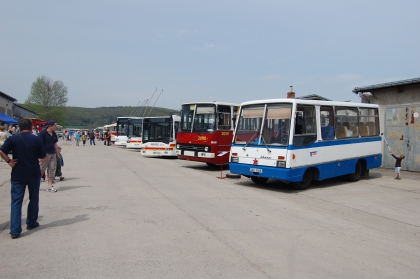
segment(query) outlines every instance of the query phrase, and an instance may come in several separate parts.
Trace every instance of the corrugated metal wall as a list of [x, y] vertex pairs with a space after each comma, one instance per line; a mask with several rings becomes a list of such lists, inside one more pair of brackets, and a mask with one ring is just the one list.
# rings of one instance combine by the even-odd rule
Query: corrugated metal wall
[[[385, 109], [385, 131], [384, 135], [391, 149], [395, 155], [404, 154], [405, 158], [402, 162], [402, 170], [420, 171], [420, 145], [419, 141], [420, 137], [420, 105], [416, 104], [411, 105], [389, 106]], [[391, 168], [394, 167], [395, 160], [391, 155], [385, 144], [384, 149], [383, 166]]]

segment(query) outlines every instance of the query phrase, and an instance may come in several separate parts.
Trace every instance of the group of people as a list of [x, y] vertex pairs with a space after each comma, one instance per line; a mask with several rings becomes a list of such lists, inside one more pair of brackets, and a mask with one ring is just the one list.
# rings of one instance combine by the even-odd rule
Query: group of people
[[90, 143], [90, 145], [96, 145], [95, 141], [96, 137], [96, 135], [94, 131], [93, 130], [87, 131], [71, 131], [71, 130], [65, 132], [65, 138], [68, 140], [73, 140], [76, 142], [76, 146], [79, 146], [80, 140], [85, 147], [87, 139], [89, 139]]
[[7, 130], [5, 125], [0, 125], [0, 147], [3, 141], [4, 142], [7, 138], [11, 136], [19, 133], [20, 131], [18, 126], [16, 125], [11, 125]]
[[[58, 192], [53, 186], [53, 182], [58, 172], [61, 181], [65, 178], [61, 176], [61, 167], [65, 164], [61, 155], [61, 149], [57, 144], [58, 138], [55, 132], [57, 124], [51, 119], [42, 131], [36, 137], [32, 132], [32, 121], [28, 118], [23, 118], [19, 122], [20, 133], [9, 137], [5, 140], [0, 148], [0, 157], [12, 168], [11, 175], [11, 205], [10, 234], [13, 239], [18, 238], [22, 231], [21, 223], [22, 207], [26, 187], [28, 187], [29, 199], [26, 222], [27, 230], [38, 228], [39, 194], [41, 177], [41, 173], [47, 172], [48, 182], [47, 191], [52, 192]], [[13, 159], [9, 158], [9, 153], [13, 154]], [[56, 167], [59, 163], [59, 168]]]

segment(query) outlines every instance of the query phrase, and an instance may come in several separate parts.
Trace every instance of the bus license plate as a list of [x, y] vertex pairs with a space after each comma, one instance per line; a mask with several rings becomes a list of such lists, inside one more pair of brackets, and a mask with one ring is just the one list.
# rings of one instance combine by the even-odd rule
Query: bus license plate
[[250, 168], [250, 171], [254, 173], [262, 173], [263, 172], [262, 169], [252, 168]]

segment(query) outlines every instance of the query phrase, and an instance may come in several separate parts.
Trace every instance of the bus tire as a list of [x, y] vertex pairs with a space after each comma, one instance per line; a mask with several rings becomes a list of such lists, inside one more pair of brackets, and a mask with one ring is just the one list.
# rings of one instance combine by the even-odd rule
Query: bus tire
[[206, 164], [208, 167], [215, 168], [216, 166], [217, 165], [212, 163], [206, 162]]
[[304, 190], [308, 188], [312, 181], [312, 171], [311, 169], [307, 169], [304, 174], [303, 176], [303, 180], [300, 182], [296, 182], [292, 183], [292, 187], [297, 190]]
[[346, 176], [349, 181], [354, 182], [359, 180], [361, 176], [362, 172], [362, 165], [360, 161], [356, 162], [355, 173], [351, 174], [349, 174]]
[[259, 185], [264, 184], [268, 181], [268, 178], [259, 177], [253, 176], [251, 176], [251, 179], [254, 183]]
[[232, 178], [237, 179], [241, 178], [241, 175], [240, 174], [226, 173], [226, 177], [228, 178]]

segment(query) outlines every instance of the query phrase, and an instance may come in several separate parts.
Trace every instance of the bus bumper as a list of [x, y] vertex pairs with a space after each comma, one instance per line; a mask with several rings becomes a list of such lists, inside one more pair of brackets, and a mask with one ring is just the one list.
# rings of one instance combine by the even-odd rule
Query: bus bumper
[[275, 179], [283, 181], [292, 182], [301, 182], [303, 175], [307, 168], [294, 168], [296, 169], [279, 168], [263, 166], [243, 164], [233, 163], [229, 163], [230, 172], [234, 174], [240, 174], [247, 177], [251, 177], [251, 176], [267, 178]]
[[213, 153], [198, 151], [177, 150], [176, 150], [177, 157], [178, 156], [191, 157], [204, 158], [213, 159], [215, 158], [215, 154]]

